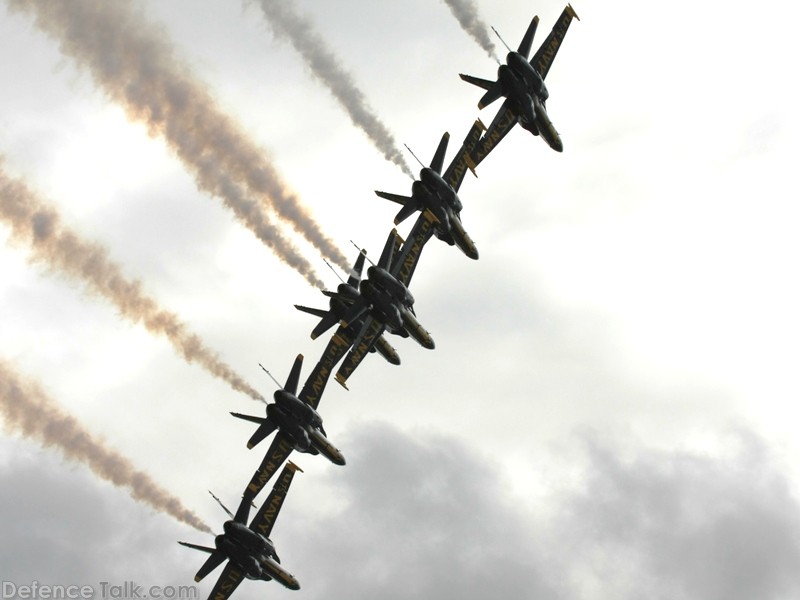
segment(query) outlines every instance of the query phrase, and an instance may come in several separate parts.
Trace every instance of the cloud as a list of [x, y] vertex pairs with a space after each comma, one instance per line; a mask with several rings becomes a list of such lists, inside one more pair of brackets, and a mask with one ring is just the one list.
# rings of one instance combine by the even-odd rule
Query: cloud
[[[800, 590], [797, 574], [800, 560], [800, 507], [764, 442], [750, 433], [738, 432], [728, 437], [720, 456], [680, 450], [656, 450], [632, 439], [625, 446], [596, 434], [574, 435], [568, 445], [583, 457], [578, 461], [586, 477], [552, 486], [543, 497], [515, 499], [505, 469], [475, 453], [468, 443], [451, 436], [416, 431], [407, 434], [386, 423], [362, 423], [341, 445], [348, 450], [348, 466], [328, 476], [329, 495], [343, 503], [340, 511], [321, 517], [306, 511], [302, 522], [284, 523], [274, 537], [286, 564], [292, 566], [309, 597], [388, 598], [413, 596], [463, 599], [497, 597], [578, 598], [671, 598], [740, 599], [794, 597]], [[563, 457], [553, 471], [574, 472], [577, 462]], [[542, 480], [542, 473], [515, 473], [518, 477]]]

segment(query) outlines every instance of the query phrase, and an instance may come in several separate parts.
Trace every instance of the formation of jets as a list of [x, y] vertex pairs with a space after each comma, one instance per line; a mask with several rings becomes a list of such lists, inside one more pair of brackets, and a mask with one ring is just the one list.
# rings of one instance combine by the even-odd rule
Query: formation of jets
[[334, 379], [343, 386], [370, 351], [378, 353], [391, 364], [400, 365], [400, 356], [383, 335], [387, 333], [412, 338], [426, 349], [434, 349], [434, 340], [417, 318], [409, 285], [425, 244], [434, 236], [460, 249], [469, 258], [478, 259], [478, 249], [461, 222], [462, 203], [457, 193], [468, 169], [474, 171], [516, 123], [541, 138], [555, 151], [563, 151], [562, 141], [545, 108], [549, 93], [544, 81], [571, 22], [579, 17], [569, 4], [532, 58], [528, 60], [539, 19], [535, 15], [516, 51], [509, 50], [505, 64], [500, 65], [496, 82], [461, 74], [463, 80], [486, 90], [478, 104], [481, 109], [502, 97], [506, 98], [488, 129], [477, 119], [447, 168], [443, 169], [450, 134], [444, 132], [429, 167], [423, 166], [409, 196], [377, 191], [378, 196], [401, 205], [394, 221], [396, 226], [418, 212], [418, 216], [405, 241], [394, 228], [389, 234], [378, 262], [370, 265], [362, 278], [367, 253], [360, 249], [347, 281], [342, 281], [335, 291], [322, 292], [329, 300], [329, 310], [294, 305], [298, 309], [320, 319], [310, 334], [314, 340], [339, 324], [298, 394], [304, 356], [298, 354], [284, 386], [276, 391], [264, 417], [231, 413], [235, 417], [258, 425], [246, 444], [251, 449], [275, 432], [263, 460], [242, 493], [241, 503], [234, 515], [215, 497], [230, 517], [214, 540], [214, 548], [183, 542], [179, 544], [210, 554], [195, 576], [198, 582], [227, 560], [208, 600], [226, 600], [244, 578], [276, 581], [290, 589], [299, 589], [299, 581], [282, 566], [270, 534], [296, 471], [303, 471], [290, 461], [283, 467], [272, 489], [249, 525], [246, 521], [258, 495], [293, 451], [323, 456], [336, 465], [345, 465], [345, 458], [327, 437], [318, 408], [327, 382], [338, 365]]

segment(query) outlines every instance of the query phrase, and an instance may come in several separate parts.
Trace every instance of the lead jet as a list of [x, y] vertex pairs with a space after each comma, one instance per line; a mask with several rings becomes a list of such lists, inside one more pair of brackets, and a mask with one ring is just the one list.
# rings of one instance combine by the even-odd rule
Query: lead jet
[[[342, 281], [335, 291], [324, 290], [323, 294], [329, 297], [329, 310], [318, 309], [299, 305], [295, 305], [296, 309], [320, 318], [319, 322], [312, 331], [311, 338], [315, 339], [341, 321], [347, 314], [351, 305], [357, 301], [360, 297], [359, 287], [365, 259], [365, 252], [361, 251], [352, 268], [347, 282]], [[400, 365], [400, 357], [396, 351], [382, 335], [376, 342], [371, 351], [376, 351], [392, 364]], [[338, 333], [342, 338], [354, 340], [363, 323], [362, 317], [349, 324], [347, 328], [340, 329]]]
[[436, 346], [429, 333], [420, 325], [413, 310], [414, 299], [407, 286], [416, 267], [423, 246], [432, 235], [436, 217], [426, 209], [417, 220], [405, 244], [395, 230], [389, 234], [378, 264], [368, 268], [368, 278], [360, 283], [361, 298], [351, 306], [349, 315], [345, 317], [344, 324], [363, 314], [367, 315], [350, 351], [336, 374], [336, 380], [346, 388], [346, 381], [382, 333], [387, 330], [400, 335], [412, 337], [425, 348], [432, 349]]
[[486, 90], [478, 105], [481, 109], [501, 97], [506, 99], [472, 156], [473, 163], [477, 165], [517, 123], [535, 135], [540, 135], [550, 147], [559, 152], [563, 151], [563, 143], [551, 121], [545, 106], [549, 93], [544, 81], [573, 18], [580, 19], [568, 3], [548, 36], [529, 62], [528, 58], [539, 19], [537, 15], [533, 18], [516, 52], [509, 51], [505, 65], [499, 66], [497, 82], [460, 74], [461, 79]]
[[224, 533], [216, 536], [214, 548], [181, 542], [180, 545], [211, 554], [195, 575], [195, 581], [199, 582], [224, 562], [228, 561], [209, 596], [209, 600], [226, 600], [245, 578], [255, 580], [274, 580], [289, 589], [296, 590], [300, 588], [298, 580], [281, 566], [274, 544], [269, 537], [288, 491], [295, 472], [302, 469], [290, 462], [285, 466], [268, 497], [249, 525], [247, 525], [251, 500], [245, 494], [234, 516], [220, 501], [221, 506], [231, 518], [222, 525]]
[[266, 418], [231, 412], [232, 416], [259, 424], [246, 446], [251, 449], [272, 433], [278, 430], [262, 462], [245, 491], [245, 496], [251, 500], [256, 496], [283, 461], [287, 459], [292, 450], [313, 454], [320, 454], [335, 464], [344, 465], [345, 459], [341, 452], [328, 440], [323, 425], [322, 418], [316, 410], [318, 403], [312, 405], [306, 397], [306, 386], [298, 397], [297, 392], [303, 357], [298, 354], [284, 387], [275, 391], [273, 397], [275, 401], [266, 407]]
[[448, 168], [442, 176], [442, 170], [449, 138], [448, 132], [443, 135], [429, 167], [423, 167], [420, 172], [420, 179], [413, 182], [411, 197], [379, 191], [374, 192], [380, 197], [403, 205], [394, 220], [395, 225], [399, 224], [417, 211], [429, 211], [437, 218], [434, 233], [438, 238], [451, 245], [455, 245], [470, 258], [478, 260], [478, 251], [473, 241], [463, 227], [460, 216], [463, 205], [457, 193], [465, 171], [469, 155], [480, 138], [485, 127], [478, 119], [473, 125], [459, 150]]

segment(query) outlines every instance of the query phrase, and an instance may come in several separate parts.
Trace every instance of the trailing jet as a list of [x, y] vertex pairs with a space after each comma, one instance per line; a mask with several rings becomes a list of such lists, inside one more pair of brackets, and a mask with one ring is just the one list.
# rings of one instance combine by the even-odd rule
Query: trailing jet
[[[335, 292], [324, 290], [323, 294], [329, 297], [329, 310], [317, 309], [299, 305], [295, 305], [296, 309], [321, 318], [319, 322], [312, 331], [311, 338], [315, 339], [343, 319], [352, 304], [360, 298], [359, 286], [366, 253], [362, 251], [356, 259], [347, 282], [342, 281]], [[400, 365], [400, 359], [395, 349], [381, 336], [377, 341], [371, 351], [378, 351], [390, 364]], [[347, 328], [341, 329], [337, 334], [344, 338], [354, 339], [363, 323], [363, 317], [349, 323]]]
[[499, 66], [497, 82], [461, 74], [460, 78], [487, 91], [477, 104], [481, 109], [501, 97], [507, 98], [471, 157], [475, 165], [479, 164], [517, 122], [535, 135], [540, 135], [550, 147], [559, 152], [563, 151], [563, 143], [550, 119], [545, 106], [549, 93], [544, 81], [573, 18], [580, 19], [568, 3], [548, 36], [529, 62], [528, 57], [539, 20], [537, 15], [533, 18], [516, 52], [509, 51], [505, 65]]
[[266, 418], [231, 412], [234, 417], [259, 424], [246, 446], [251, 449], [276, 430], [278, 430], [262, 462], [245, 491], [245, 496], [251, 500], [257, 495], [272, 475], [293, 450], [306, 453], [322, 455], [335, 464], [344, 465], [345, 459], [339, 450], [327, 439], [321, 417], [316, 410], [318, 403], [312, 404], [305, 395], [306, 386], [298, 397], [297, 392], [303, 357], [298, 354], [284, 387], [277, 390], [274, 394], [274, 402], [266, 406]]
[[216, 536], [214, 548], [181, 542], [180, 545], [211, 554], [195, 575], [195, 581], [198, 582], [224, 562], [228, 561], [209, 596], [209, 600], [227, 600], [244, 578], [259, 580], [274, 580], [292, 590], [298, 590], [300, 586], [296, 578], [282, 567], [274, 545], [269, 537], [288, 491], [295, 472], [302, 469], [290, 462], [284, 468], [266, 500], [249, 525], [247, 525], [251, 500], [245, 494], [234, 516], [220, 501], [220, 504], [232, 519], [225, 522], [223, 527], [224, 533]]
[[426, 209], [420, 216], [412, 229], [409, 239], [404, 243], [395, 230], [389, 234], [378, 264], [368, 268], [368, 278], [360, 283], [361, 298], [350, 307], [350, 311], [344, 320], [345, 324], [364, 315], [367, 315], [350, 351], [337, 372], [336, 380], [345, 387], [347, 379], [359, 364], [381, 334], [386, 330], [404, 336], [410, 336], [427, 349], [436, 347], [429, 333], [420, 325], [413, 310], [414, 299], [407, 286], [416, 267], [423, 246], [432, 235], [436, 217]]
[[378, 196], [403, 205], [394, 220], [396, 226], [415, 212], [429, 210], [435, 217], [437, 222], [434, 232], [437, 237], [451, 245], [457, 245], [469, 258], [478, 259], [478, 251], [474, 243], [462, 225], [460, 215], [463, 206], [457, 194], [467, 166], [467, 160], [486, 127], [478, 119], [473, 125], [464, 142], [445, 173], [441, 175], [449, 137], [448, 132], [443, 135], [429, 167], [423, 167], [420, 173], [420, 179], [412, 183], [412, 193], [411, 197], [379, 191], [375, 192]]

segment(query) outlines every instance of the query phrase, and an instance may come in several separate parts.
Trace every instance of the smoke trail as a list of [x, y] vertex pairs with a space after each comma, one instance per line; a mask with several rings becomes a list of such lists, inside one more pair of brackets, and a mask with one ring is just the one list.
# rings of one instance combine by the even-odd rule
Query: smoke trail
[[0, 166], [0, 218], [8, 223], [12, 230], [12, 240], [26, 243], [33, 250], [33, 259], [44, 262], [75, 279], [82, 280], [91, 291], [111, 301], [126, 318], [142, 323], [152, 333], [163, 334], [187, 362], [197, 362], [213, 375], [227, 382], [236, 390], [263, 402], [263, 397], [211, 351], [197, 335], [190, 333], [177, 316], [158, 307], [157, 303], [143, 292], [139, 281], [126, 279], [119, 266], [108, 258], [106, 250], [98, 245], [83, 241], [60, 222], [60, 217], [54, 209], [45, 205], [22, 183], [7, 177]]
[[[221, 111], [205, 86], [193, 77], [189, 68], [175, 57], [173, 48], [162, 31], [148, 23], [130, 0], [71, 0], [67, 2], [52, 2], [48, 0], [8, 0], [9, 8], [33, 13], [38, 27], [58, 42], [62, 53], [71, 57], [88, 70], [110, 98], [122, 105], [130, 117], [144, 122], [152, 136], [161, 135], [193, 174], [200, 189], [220, 197], [239, 219], [281, 258], [301, 273], [315, 286], [323, 288], [323, 283], [314, 276], [312, 267], [282, 235], [260, 203], [273, 210], [328, 258], [345, 267], [348, 261], [321, 231], [318, 225], [283, 181], [262, 149], [257, 147], [235, 121]], [[257, 197], [258, 201], [247, 199], [248, 194]]]
[[499, 62], [497, 57], [486, 26], [478, 14], [477, 6], [470, 0], [443, 0], [457, 20], [464, 31], [470, 35], [478, 44], [481, 48], [485, 50], [492, 59]]
[[399, 167], [405, 173], [415, 178], [398, 148], [392, 135], [367, 104], [366, 100], [348, 73], [344, 71], [333, 54], [325, 46], [324, 42], [313, 30], [312, 22], [294, 11], [293, 3], [282, 0], [261, 0], [260, 4], [276, 35], [286, 37], [295, 49], [302, 57], [313, 74], [325, 85], [346, 111], [355, 125], [367, 134], [369, 138], [386, 159]]
[[119, 487], [128, 488], [132, 497], [201, 531], [211, 533], [210, 528], [176, 498], [161, 488], [145, 473], [136, 469], [127, 458], [106, 447], [81, 426], [75, 418], [67, 413], [36, 384], [19, 378], [9, 366], [0, 359], [0, 412], [4, 419], [6, 430], [19, 431], [25, 436], [36, 440], [46, 447], [55, 447], [61, 450], [67, 459], [85, 464], [99, 477]]

